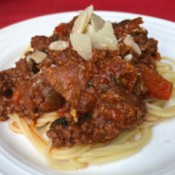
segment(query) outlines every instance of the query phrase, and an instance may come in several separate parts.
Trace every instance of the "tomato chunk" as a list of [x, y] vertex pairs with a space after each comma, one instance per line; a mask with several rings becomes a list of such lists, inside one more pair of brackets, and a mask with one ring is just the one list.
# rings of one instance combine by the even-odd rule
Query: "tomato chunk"
[[171, 96], [173, 88], [173, 84], [164, 78], [154, 70], [150, 68], [143, 64], [142, 65], [141, 63], [140, 68], [142, 75], [142, 77], [144, 84], [148, 90], [148, 93], [152, 96], [159, 99], [165, 100], [169, 100], [169, 99]]

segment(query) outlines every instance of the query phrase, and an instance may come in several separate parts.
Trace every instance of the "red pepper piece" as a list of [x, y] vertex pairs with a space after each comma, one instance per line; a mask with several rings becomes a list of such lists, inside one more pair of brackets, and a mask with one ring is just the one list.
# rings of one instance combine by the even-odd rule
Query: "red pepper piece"
[[142, 75], [142, 77], [144, 84], [148, 90], [148, 93], [152, 96], [159, 99], [165, 100], [169, 100], [169, 99], [171, 96], [173, 88], [173, 84], [164, 78], [154, 70], [150, 68], [143, 64], [140, 64], [140, 68]]

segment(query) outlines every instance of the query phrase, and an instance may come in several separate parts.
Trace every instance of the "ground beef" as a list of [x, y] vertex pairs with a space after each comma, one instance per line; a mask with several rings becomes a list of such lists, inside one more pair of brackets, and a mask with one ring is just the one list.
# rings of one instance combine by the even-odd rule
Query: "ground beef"
[[[119, 133], [125, 129], [132, 129], [142, 122], [146, 112], [146, 106], [141, 97], [133, 94], [133, 91], [138, 78], [138, 70], [134, 67], [114, 54], [114, 55], [102, 52], [101, 54], [99, 50], [95, 50], [92, 59], [87, 62], [83, 61], [77, 65], [76, 58], [73, 62], [70, 58], [64, 63], [56, 67], [52, 67], [46, 70], [44, 70], [46, 79], [56, 91], [64, 97], [66, 101], [70, 104], [71, 108], [76, 109], [80, 114], [89, 113], [93, 116], [91, 120], [80, 122], [81, 115], [77, 117], [78, 119], [77, 124], [73, 119], [68, 121], [67, 125], [63, 126], [57, 123], [57, 124], [52, 125], [51, 129], [47, 132], [48, 136], [53, 139], [53, 145], [57, 147], [65, 146], [72, 146], [73, 144], [88, 143], [95, 143], [108, 141], [116, 137]], [[79, 59], [77, 54], [77, 56], [77, 62]], [[108, 55], [108, 57], [104, 57], [104, 55]], [[137, 92], [137, 94], [141, 94], [141, 92]], [[74, 52], [72, 49], [73, 54], [74, 56]], [[61, 55], [61, 60], [63, 55]]]
[[64, 99], [59, 93], [54, 90], [46, 80], [42, 74], [38, 72], [38, 69], [36, 72], [36, 67], [35, 63], [31, 63], [31, 59], [28, 63], [25, 59], [20, 59], [16, 64], [16, 68], [9, 69], [1, 72], [0, 75], [0, 93], [1, 105], [0, 112], [2, 120], [9, 118], [7, 117], [8, 113], [15, 113], [13, 112], [19, 113], [33, 119], [39, 117], [43, 112], [47, 112], [52, 111], [59, 108], [59, 107], [63, 105], [64, 101]]
[[[146, 107], [143, 101], [134, 96], [126, 93], [119, 89], [115, 87], [115, 88], [110, 89], [105, 93], [100, 94], [98, 97], [98, 102], [93, 106], [94, 110], [92, 114], [90, 113], [80, 114], [79, 118], [77, 122], [70, 120], [69, 121], [64, 117], [58, 119], [52, 124], [51, 129], [46, 133], [52, 139], [54, 147], [71, 146], [77, 144], [86, 144], [110, 141], [118, 136], [123, 130], [127, 129], [131, 129], [136, 126], [143, 121], [143, 117], [146, 111]], [[67, 122], [58, 122], [62, 120]], [[87, 116], [91, 116], [88, 119]], [[129, 95], [129, 99], [128, 96]]]
[[51, 37], [53, 41], [58, 40], [59, 40], [69, 41], [70, 34], [75, 20], [76, 18], [75, 16], [70, 22], [66, 23], [62, 23], [55, 27], [53, 34]]
[[[116, 123], [111, 120], [107, 120], [104, 118], [99, 118], [95, 120], [93, 119], [85, 119], [82, 123], [80, 120], [76, 123], [71, 122], [67, 122], [66, 126], [57, 122], [58, 123], [52, 125], [51, 129], [47, 132], [47, 134], [52, 140], [53, 146], [57, 147], [61, 147], [65, 146], [69, 147], [76, 144], [89, 144], [101, 142], [102, 143], [108, 141], [106, 140], [111, 140], [115, 138], [121, 131], [122, 130], [118, 130], [118, 125], [117, 127]], [[84, 118], [84, 114], [79, 118]], [[59, 119], [63, 120], [64, 117]]]
[[42, 75], [43, 74], [40, 74], [36, 76], [29, 79], [31, 80], [27, 81], [21, 81], [16, 84], [16, 89], [15, 87], [13, 98], [12, 97], [13, 103], [14, 103], [19, 106], [19, 110], [17, 106], [16, 109], [16, 110], [20, 111], [22, 106], [30, 111], [34, 111], [46, 112], [51, 111], [56, 109], [64, 103], [64, 98], [59, 94], [50, 86], [46, 80]]
[[51, 39], [45, 36], [34, 36], [36, 37], [32, 37], [31, 43], [31, 47], [35, 50], [44, 51], [46, 49], [47, 49], [51, 42]]
[[[154, 73], [155, 78], [158, 72], [151, 70], [156, 68], [155, 61], [160, 58], [157, 48], [157, 41], [147, 36], [147, 31], [140, 26], [143, 22], [141, 18], [137, 18], [132, 20], [125, 20], [119, 23], [113, 23], [114, 33], [118, 40], [118, 48], [114, 51], [93, 49], [92, 57], [89, 61], [85, 61], [77, 52], [72, 49], [71, 45], [63, 51], [50, 50], [49, 46], [51, 42], [59, 40], [69, 41], [69, 38], [75, 18], [68, 23], [62, 23], [55, 28], [53, 33], [50, 37], [42, 36], [36, 36], [32, 38], [31, 43], [33, 50], [26, 53], [25, 58], [18, 61], [15, 68], [10, 69], [0, 72], [0, 120], [6, 120], [8, 115], [14, 112], [18, 113], [21, 117], [27, 117], [31, 120], [35, 120], [43, 114], [48, 112], [57, 111], [60, 117], [52, 123], [50, 128], [47, 132], [48, 137], [52, 140], [53, 144], [56, 148], [67, 146], [69, 147], [75, 144], [104, 143], [116, 138], [122, 131], [134, 128], [142, 122], [147, 112], [144, 100], [147, 89], [143, 86], [146, 84], [143, 75]], [[132, 48], [125, 45], [123, 41], [127, 34], [131, 35], [142, 51], [141, 55], [137, 54]], [[40, 63], [36, 63], [35, 60], [28, 60], [28, 55], [37, 50], [44, 52], [48, 56]], [[124, 58], [131, 53], [132, 59], [128, 61]], [[143, 74], [140, 68], [145, 66], [144, 74]], [[164, 81], [166, 86], [168, 84], [171, 91], [171, 84]], [[161, 82], [163, 77], [158, 76]]]
[[134, 54], [131, 49], [122, 44], [124, 43], [119, 43], [120, 51], [120, 57], [121, 55], [124, 59], [124, 56], [132, 52], [132, 60], [129, 62], [133, 64], [138, 64], [143, 63], [150, 67], [154, 68], [155, 69], [156, 68], [155, 61], [160, 59], [160, 55], [157, 50], [157, 40], [156, 40], [152, 38], [148, 38], [148, 31], [139, 25], [143, 23], [142, 18], [139, 17], [132, 20], [125, 20], [119, 23], [114, 23], [113, 25], [115, 34], [118, 39], [122, 39], [123, 38], [127, 35], [131, 35], [136, 43], [138, 44], [142, 52], [142, 55], [140, 56]]

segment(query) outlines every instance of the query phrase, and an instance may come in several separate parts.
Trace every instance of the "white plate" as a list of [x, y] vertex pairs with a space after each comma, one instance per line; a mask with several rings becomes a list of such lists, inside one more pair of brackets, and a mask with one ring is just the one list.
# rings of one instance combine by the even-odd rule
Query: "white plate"
[[[113, 175], [166, 175], [175, 175], [175, 120], [171, 119], [160, 124], [154, 127], [153, 138], [151, 142], [137, 154], [131, 157], [121, 160], [97, 166], [90, 166], [85, 169], [68, 173], [72, 175]], [[6, 123], [0, 123], [0, 172], [5, 175], [10, 175], [14, 174], [21, 175], [59, 175], [68, 174], [64, 172], [57, 172], [49, 168], [45, 163], [41, 155], [37, 152], [33, 146], [24, 136], [15, 134], [10, 131]], [[2, 70], [14, 65], [14, 63], [20, 56], [23, 51], [29, 44], [31, 37], [35, 35], [50, 35], [56, 25], [62, 22], [67, 22], [71, 20], [73, 16], [77, 15], [76, 11], [75, 12], [63, 13], [50, 15], [37, 18], [18, 23], [0, 30], [0, 69]], [[149, 36], [159, 39], [159, 50], [162, 55], [175, 58], [175, 24], [171, 22], [159, 19], [141, 15], [126, 13], [109, 12], [99, 11], [96, 13], [104, 18], [104, 19], [118, 22], [124, 19], [131, 19], [140, 16], [142, 16], [145, 22], [143, 26], [149, 31]]]

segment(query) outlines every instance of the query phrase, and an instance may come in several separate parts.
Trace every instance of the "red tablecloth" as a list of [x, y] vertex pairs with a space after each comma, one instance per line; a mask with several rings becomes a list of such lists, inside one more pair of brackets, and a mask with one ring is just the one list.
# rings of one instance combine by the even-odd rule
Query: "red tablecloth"
[[147, 15], [161, 18], [173, 21], [175, 21], [175, 0], [0, 0], [0, 28], [4, 27], [17, 22], [34, 17], [35, 17], [47, 14], [62, 12], [69, 11], [73, 11], [83, 9], [89, 5], [93, 3], [95, 10], [121, 11], [126, 12], [138, 13]]

